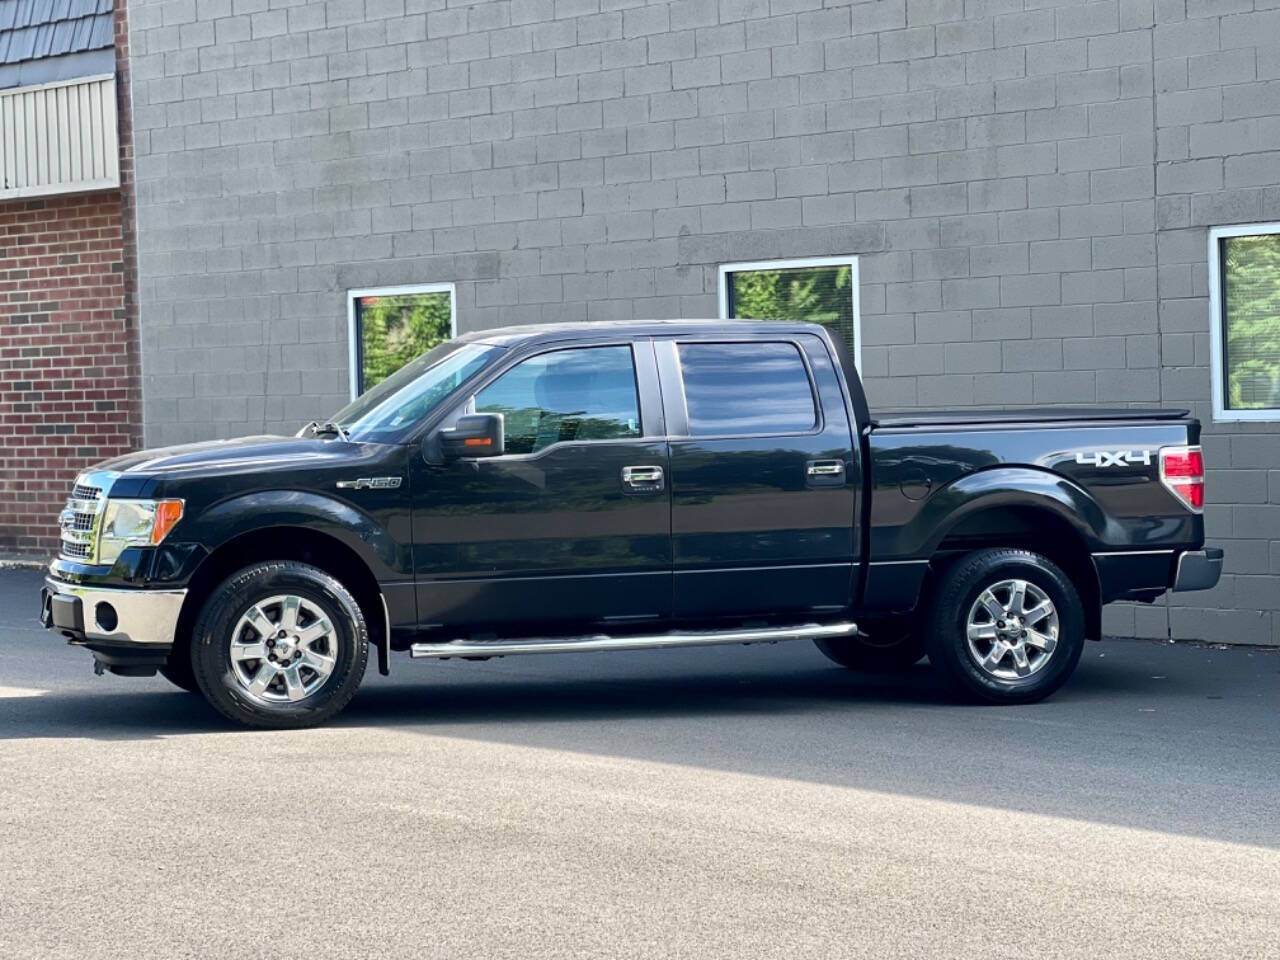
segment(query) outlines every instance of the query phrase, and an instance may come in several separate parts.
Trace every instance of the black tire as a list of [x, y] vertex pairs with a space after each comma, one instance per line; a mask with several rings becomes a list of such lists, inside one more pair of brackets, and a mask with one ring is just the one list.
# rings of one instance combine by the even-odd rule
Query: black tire
[[[1023, 549], [993, 548], [975, 551], [951, 565], [940, 579], [927, 620], [926, 647], [932, 664], [960, 692], [969, 699], [992, 704], [1020, 704], [1040, 701], [1060, 688], [1074, 672], [1084, 647], [1085, 615], [1079, 592], [1067, 575], [1047, 557]], [[1056, 643], [1038, 668], [1034, 659], [1044, 652], [1024, 637], [1050, 633], [1047, 621], [997, 620], [995, 612], [978, 612], [979, 598], [992, 587], [996, 610], [1006, 606], [1001, 597], [1013, 598], [1008, 588], [999, 585], [1017, 581], [1028, 583], [1027, 597], [1035, 591], [1049, 600], [1057, 620]], [[996, 676], [996, 671], [1007, 674], [1018, 669], [1012, 648], [988, 669], [979, 664], [979, 653], [991, 659], [1002, 651], [996, 643], [1022, 645], [1023, 655], [1034, 671], [1024, 676]], [[972, 651], [968, 634], [971, 614], [978, 620], [978, 632], [994, 633], [993, 639], [975, 639], [976, 653]]]
[[196, 680], [189, 656], [189, 648], [183, 647], [176, 647], [165, 665], [159, 668], [159, 673], [178, 688], [191, 693], [200, 694], [201, 690]]
[[[368, 662], [368, 630], [362, 611], [351, 593], [335, 578], [314, 566], [292, 561], [274, 561], [243, 568], [218, 586], [209, 596], [196, 623], [192, 641], [192, 668], [200, 689], [212, 706], [227, 717], [248, 726], [273, 729], [294, 729], [318, 725], [342, 711], [356, 693]], [[253, 695], [238, 674], [231, 655], [232, 633], [253, 606], [282, 595], [300, 598], [306, 606], [323, 614], [332, 628], [323, 640], [326, 655], [333, 656], [332, 672], [324, 678], [301, 662], [302, 676], [317, 687], [298, 699], [268, 702], [267, 697], [286, 697], [283, 674], [259, 695]], [[241, 630], [241, 639], [252, 640], [258, 635]], [[242, 661], [257, 664], [254, 679], [266, 660]]]
[[827, 658], [840, 665], [856, 671], [872, 673], [899, 672], [910, 668], [926, 656], [924, 640], [914, 617], [904, 617], [900, 619], [870, 622], [863, 633], [863, 621], [859, 621], [860, 633], [851, 637], [815, 639], [815, 645]]

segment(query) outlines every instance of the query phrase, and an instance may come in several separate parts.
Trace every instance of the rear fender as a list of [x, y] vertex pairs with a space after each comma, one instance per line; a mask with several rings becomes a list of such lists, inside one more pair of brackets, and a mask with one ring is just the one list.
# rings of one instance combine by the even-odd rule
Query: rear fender
[[1086, 604], [1087, 636], [1100, 637], [1100, 591], [1097, 571], [1090, 555], [1099, 545], [1122, 536], [1124, 532], [1085, 489], [1070, 480], [1044, 470], [1024, 467], [999, 467], [968, 474], [936, 491], [909, 522], [897, 530], [886, 554], [901, 558], [882, 567], [872, 566], [872, 574], [880, 574], [868, 599], [878, 596], [902, 606], [918, 606], [926, 589], [928, 572], [946, 538], [967, 520], [988, 512], [1015, 509], [1051, 516], [1057, 522], [1045, 535], [1058, 538], [1064, 527], [1076, 534], [1077, 542], [1068, 546], [1056, 540], [1042, 551], [1070, 561], [1068, 573], [1076, 578]]
[[981, 512], [1002, 508], [1024, 508], [1051, 513], [1074, 530], [1088, 551], [1099, 549], [1098, 545], [1124, 537], [1124, 528], [1109, 517], [1087, 490], [1070, 480], [1046, 470], [1024, 467], [1000, 467], [968, 474], [940, 489], [930, 497], [904, 533], [905, 545], [915, 542], [918, 556], [931, 556], [951, 531], [968, 518]]

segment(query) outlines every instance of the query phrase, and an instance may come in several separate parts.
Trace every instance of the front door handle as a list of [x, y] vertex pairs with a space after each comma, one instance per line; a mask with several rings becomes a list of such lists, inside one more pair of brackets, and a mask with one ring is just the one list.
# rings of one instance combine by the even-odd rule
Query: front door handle
[[806, 472], [809, 477], [830, 477], [841, 476], [844, 471], [844, 464], [840, 461], [809, 461], [806, 466]]
[[663, 469], [658, 466], [628, 466], [622, 468], [621, 475], [622, 483], [631, 490], [639, 492], [654, 492], [663, 490], [664, 474]]
[[843, 486], [845, 482], [845, 464], [839, 460], [814, 460], [806, 462], [806, 485], [810, 487], [836, 487]]

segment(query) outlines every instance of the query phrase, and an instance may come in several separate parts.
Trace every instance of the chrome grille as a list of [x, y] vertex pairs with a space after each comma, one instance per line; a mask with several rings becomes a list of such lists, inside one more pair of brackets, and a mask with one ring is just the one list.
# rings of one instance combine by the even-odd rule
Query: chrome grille
[[91, 543], [74, 543], [63, 540], [61, 548], [62, 556], [71, 559], [83, 560], [89, 558], [91, 553]]
[[78, 476], [73, 486], [71, 497], [59, 517], [60, 531], [60, 555], [63, 559], [85, 563], [94, 563], [96, 559], [99, 520], [106, 504], [105, 491], [109, 490], [116, 475], [105, 470]]

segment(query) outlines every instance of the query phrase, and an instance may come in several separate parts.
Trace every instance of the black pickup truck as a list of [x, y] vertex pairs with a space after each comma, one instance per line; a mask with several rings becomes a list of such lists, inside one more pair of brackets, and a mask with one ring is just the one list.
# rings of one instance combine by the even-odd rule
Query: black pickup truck
[[311, 423], [295, 437], [261, 436], [139, 452], [104, 463], [77, 477], [40, 600], [43, 623], [93, 652], [99, 672], [165, 676], [241, 723], [292, 728], [325, 721], [351, 701], [372, 651], [385, 674], [395, 651], [437, 659], [812, 639], [833, 662], [858, 670], [904, 669], [926, 656], [967, 698], [1020, 704], [1047, 697], [1072, 674], [1086, 639], [1100, 639], [1102, 604], [1214, 586], [1223, 552], [1203, 547], [1204, 472], [1197, 422], [1180, 410], [1087, 408], [871, 415], [849, 352], [821, 326], [777, 322], [658, 321], [509, 328], [468, 334], [429, 351], [322, 423]]

